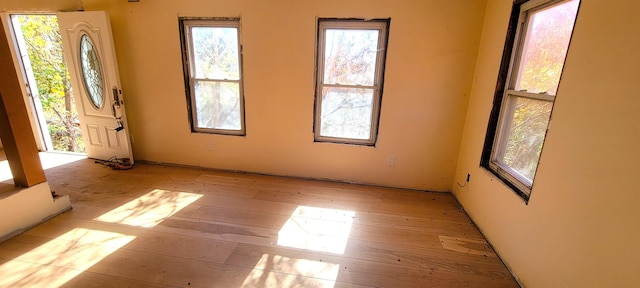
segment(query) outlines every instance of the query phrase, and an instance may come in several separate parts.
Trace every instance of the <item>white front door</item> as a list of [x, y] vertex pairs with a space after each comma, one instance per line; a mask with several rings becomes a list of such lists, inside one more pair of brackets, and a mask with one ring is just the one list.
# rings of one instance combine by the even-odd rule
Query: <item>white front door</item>
[[120, 159], [127, 158], [133, 163], [132, 152], [118, 70], [110, 23], [108, 14], [103, 11], [92, 11], [88, 12], [65, 12], [57, 13], [58, 21], [63, 42], [65, 60], [69, 71], [82, 132], [85, 140], [85, 148], [88, 157], [97, 159], [106, 160], [116, 157]]

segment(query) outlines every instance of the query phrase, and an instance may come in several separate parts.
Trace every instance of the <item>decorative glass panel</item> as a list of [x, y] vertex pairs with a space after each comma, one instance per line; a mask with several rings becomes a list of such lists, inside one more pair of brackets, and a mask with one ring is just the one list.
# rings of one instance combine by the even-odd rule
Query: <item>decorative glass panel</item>
[[374, 89], [353, 88], [323, 87], [322, 92], [321, 136], [355, 139], [369, 139], [370, 137], [374, 95]]
[[104, 102], [103, 93], [103, 79], [100, 62], [97, 51], [91, 39], [88, 35], [85, 34], [81, 36], [80, 47], [80, 60], [84, 85], [90, 100], [94, 107], [101, 108]]

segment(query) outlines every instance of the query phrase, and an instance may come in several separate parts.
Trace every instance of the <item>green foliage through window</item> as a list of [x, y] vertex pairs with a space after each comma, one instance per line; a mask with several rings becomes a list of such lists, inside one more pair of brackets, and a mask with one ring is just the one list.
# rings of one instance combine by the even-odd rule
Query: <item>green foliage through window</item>
[[316, 110], [315, 135], [316, 141], [325, 141], [345, 143], [371, 145], [375, 144], [382, 89], [384, 60], [386, 53], [386, 39], [389, 23], [388, 19], [372, 20], [354, 20], [319, 19], [318, 51], [317, 60], [319, 70], [316, 76]]
[[58, 26], [56, 17], [49, 15], [17, 15], [16, 17], [20, 23], [21, 31], [27, 47], [27, 51], [37, 86], [37, 93], [43, 109], [44, 115], [53, 144], [53, 149], [57, 151], [84, 152], [84, 144], [81, 134], [78, 117], [74, 101], [68, 72], [63, 59], [62, 41]]
[[239, 20], [193, 20], [185, 19], [180, 21], [184, 30], [183, 41], [187, 49], [184, 61], [188, 63], [189, 95], [191, 106], [192, 127], [194, 131], [225, 134], [244, 135], [243, 111], [239, 33]]
[[493, 142], [486, 141], [483, 154], [482, 165], [490, 169], [526, 200], [529, 196], [538, 166], [562, 72], [579, 6], [580, 0], [551, 0], [547, 1], [530, 1], [514, 5], [519, 13], [512, 14], [511, 27], [508, 39], [513, 39], [513, 47], [506, 46], [512, 49], [512, 55], [503, 55], [503, 62], [499, 81], [504, 81], [504, 90], [497, 91], [496, 97], [501, 97], [502, 101], [495, 102], [496, 106], [490, 120], [490, 134]]

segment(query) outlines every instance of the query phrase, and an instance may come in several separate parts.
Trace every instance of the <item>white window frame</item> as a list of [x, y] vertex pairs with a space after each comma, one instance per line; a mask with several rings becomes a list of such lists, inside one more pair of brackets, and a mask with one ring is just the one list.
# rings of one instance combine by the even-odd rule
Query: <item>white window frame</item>
[[[375, 146], [377, 139], [378, 129], [379, 125], [385, 63], [390, 19], [375, 19], [371, 20], [357, 19], [343, 19], [321, 18], [318, 21], [318, 28], [316, 61], [317, 65], [316, 75], [316, 79], [314, 127], [314, 137], [316, 142], [327, 142]], [[374, 76], [374, 82], [372, 86], [349, 85], [324, 83], [325, 51], [325, 32], [329, 29], [352, 30], [378, 30], [378, 48], [376, 56], [376, 66]], [[321, 135], [322, 113], [322, 92], [324, 87], [353, 88], [358, 88], [373, 89], [372, 114], [370, 122], [370, 134], [368, 139], [359, 139], [325, 136]]]
[[[512, 53], [509, 62], [509, 70], [508, 70], [496, 129], [489, 161], [485, 165], [513, 188], [515, 188], [519, 195], [528, 201], [533, 185], [534, 179], [529, 179], [511, 167], [506, 164], [501, 162], [506, 151], [507, 142], [509, 137], [509, 129], [513, 119], [516, 99], [522, 98], [550, 103], [552, 104], [551, 113], [553, 110], [553, 104], [557, 96], [545, 93], [536, 93], [528, 92], [524, 90], [520, 91], [515, 90], [516, 81], [520, 73], [520, 62], [530, 17], [531, 13], [567, 1], [565, 0], [530, 0], [520, 5]], [[551, 120], [551, 116], [547, 125], [547, 129]]]
[[[183, 59], [185, 75], [185, 84], [187, 85], [188, 101], [188, 107], [190, 118], [190, 123], [192, 132], [196, 132], [216, 134], [246, 136], [244, 102], [243, 71], [241, 29], [240, 18], [179, 18], [182, 36], [183, 50]], [[235, 80], [231, 79], [221, 79], [195, 78], [195, 65], [191, 65], [195, 56], [192, 48], [191, 27], [235, 28], [237, 32], [238, 46], [239, 79]], [[206, 128], [198, 127], [197, 122], [198, 118], [195, 95], [195, 81], [238, 83], [239, 86], [240, 129], [226, 129]]]

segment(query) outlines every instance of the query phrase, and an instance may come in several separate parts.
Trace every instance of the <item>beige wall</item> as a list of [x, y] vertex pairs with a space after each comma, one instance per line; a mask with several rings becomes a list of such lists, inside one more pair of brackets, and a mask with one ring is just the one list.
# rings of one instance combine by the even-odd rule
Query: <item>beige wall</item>
[[[110, 13], [129, 123], [134, 140], [134, 157], [138, 159], [273, 174], [332, 179], [442, 191], [450, 191], [453, 179], [486, 1], [455, 0], [347, 1], [252, 0], [236, 1], [183, 0], [141, 0], [138, 4], [124, 1], [84, 0], [86, 10], [106, 10]], [[313, 142], [314, 60], [316, 17], [336, 17], [391, 18], [389, 46], [378, 143], [376, 148]], [[243, 49], [247, 137], [241, 137], [190, 133], [185, 96], [178, 24], [178, 16], [225, 17], [241, 17]], [[396, 156], [396, 165], [392, 167], [385, 165], [390, 154]], [[214, 151], [207, 151], [211, 142]]]
[[480, 156], [493, 97], [509, 14], [511, 0], [491, 0], [488, 4], [455, 180], [463, 181], [467, 173], [473, 174], [468, 187], [460, 188], [453, 184], [454, 193], [506, 263], [526, 287], [640, 287], [637, 271], [640, 266], [640, 249], [637, 243], [640, 236], [640, 193], [636, 181], [639, 174], [640, 152], [640, 97], [638, 93], [640, 86], [640, 20], [637, 16], [640, 2], [635, 0], [597, 1], [583, 0], [558, 93], [551, 124], [541, 158], [529, 204], [525, 205], [514, 193], [484, 169], [479, 168]]
[[1, 242], [22, 232], [55, 216], [71, 209], [70, 197], [67, 195], [52, 199], [51, 189], [47, 181], [27, 188], [17, 188], [15, 192], [8, 196], [4, 195], [0, 200], [0, 219], [4, 219], [0, 223], [0, 242]]
[[0, 0], [0, 12], [45, 12], [68, 11], [73, 11], [82, 9], [82, 0], [45, 0], [47, 1], [39, 0]]

